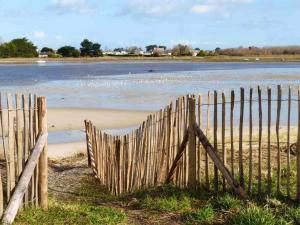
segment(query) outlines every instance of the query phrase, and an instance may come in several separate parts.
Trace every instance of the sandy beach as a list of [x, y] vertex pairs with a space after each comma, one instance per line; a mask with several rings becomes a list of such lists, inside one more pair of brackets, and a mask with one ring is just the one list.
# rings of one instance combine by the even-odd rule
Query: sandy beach
[[136, 111], [124, 110], [102, 109], [80, 109], [68, 108], [64, 109], [60, 108], [61, 109], [48, 109], [48, 125], [49, 131], [74, 130], [84, 129], [84, 120], [88, 119], [92, 121], [98, 128], [103, 129], [119, 129], [131, 127], [139, 124], [146, 119], [151, 112], [147, 111]]
[[[48, 109], [48, 122], [49, 132], [54, 131], [84, 130], [84, 120], [87, 119], [91, 120], [99, 129], [119, 129], [131, 127], [139, 125], [152, 112], [144, 111], [116, 110], [108, 109], [89, 109], [62, 108], [58, 109]], [[69, 142], [71, 143], [51, 144], [49, 146], [49, 158], [62, 158], [86, 152], [86, 142]]]

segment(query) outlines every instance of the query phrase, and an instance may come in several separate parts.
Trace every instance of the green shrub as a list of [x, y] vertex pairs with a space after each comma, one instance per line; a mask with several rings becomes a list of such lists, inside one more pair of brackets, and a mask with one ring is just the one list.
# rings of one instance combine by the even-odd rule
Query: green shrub
[[212, 203], [214, 208], [218, 210], [226, 210], [238, 208], [240, 207], [242, 203], [241, 200], [238, 199], [228, 194], [227, 194], [223, 196], [219, 196], [216, 198], [212, 199]]
[[273, 225], [277, 224], [275, 221], [275, 219], [270, 210], [266, 209], [264, 209], [253, 206], [253, 207], [241, 210], [240, 213], [237, 214], [232, 217], [229, 224], [234, 225]]
[[207, 223], [211, 222], [214, 218], [215, 214], [213, 207], [211, 205], [207, 205], [203, 207], [198, 209], [197, 211], [191, 212], [185, 212], [182, 216], [182, 221], [186, 224], [191, 224], [189, 225], [196, 224], [200, 224]]

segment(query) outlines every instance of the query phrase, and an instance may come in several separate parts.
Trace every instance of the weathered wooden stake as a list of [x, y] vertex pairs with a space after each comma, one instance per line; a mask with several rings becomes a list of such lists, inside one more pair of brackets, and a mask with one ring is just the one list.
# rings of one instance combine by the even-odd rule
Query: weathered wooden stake
[[[40, 205], [42, 209], [47, 210], [48, 208], [48, 145], [47, 140], [46, 140], [43, 151], [40, 156], [39, 163], [39, 195]], [[38, 98], [39, 112], [39, 124], [39, 132], [40, 134], [45, 133], [47, 133], [47, 109], [46, 98], [44, 97], [40, 97]]]
[[189, 155], [188, 159], [189, 161], [188, 165], [189, 165], [188, 183], [188, 187], [192, 189], [196, 189], [197, 182], [196, 173], [197, 169], [196, 160], [196, 137], [194, 127], [195, 122], [196, 124], [195, 107], [195, 99], [191, 97], [187, 100], [189, 101], [188, 107], [189, 105], [189, 128], [188, 126], [189, 132], [189, 144], [188, 142]]
[[296, 200], [299, 201], [300, 201], [300, 86], [298, 89], [298, 129], [297, 146], [297, 191]]

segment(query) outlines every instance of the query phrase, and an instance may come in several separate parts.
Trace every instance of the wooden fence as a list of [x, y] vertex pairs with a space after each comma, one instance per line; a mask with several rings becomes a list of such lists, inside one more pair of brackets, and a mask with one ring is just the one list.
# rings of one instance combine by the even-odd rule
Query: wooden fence
[[[232, 91], [228, 94], [215, 92], [202, 95], [191, 95], [182, 97], [158, 112], [148, 116], [147, 120], [139, 127], [129, 134], [122, 136], [114, 136], [99, 130], [89, 121], [85, 121], [89, 163], [101, 185], [105, 185], [113, 194], [119, 194], [162, 184], [166, 182], [171, 182], [180, 187], [197, 188], [218, 191], [228, 190], [228, 183], [244, 189], [248, 195], [276, 193], [300, 199], [300, 157], [297, 150], [300, 146], [300, 92], [298, 87], [283, 87], [279, 86], [274, 88], [250, 88], [246, 90], [242, 88], [238, 92]], [[211, 143], [216, 154], [215, 158], [206, 146]], [[218, 159], [222, 161], [223, 169], [218, 164]], [[207, 141], [199, 134], [205, 134]]]
[[47, 126], [46, 101], [44, 97], [39, 97], [32, 95], [17, 94], [14, 96], [10, 94], [4, 95], [0, 94], [0, 142], [1, 140], [0, 150], [0, 217], [2, 217], [2, 223], [8, 224], [12, 223], [20, 207], [27, 206], [40, 206], [46, 210], [48, 204], [47, 187], [48, 178], [47, 167]]

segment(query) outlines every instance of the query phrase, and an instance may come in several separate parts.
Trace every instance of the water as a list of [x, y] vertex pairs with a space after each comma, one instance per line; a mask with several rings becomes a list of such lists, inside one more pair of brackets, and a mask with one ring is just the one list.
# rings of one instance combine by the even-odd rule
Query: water
[[0, 65], [0, 88], [1, 92], [10, 92], [35, 93], [46, 96], [49, 107], [100, 108], [151, 110], [156, 110], [164, 106], [179, 96], [189, 93], [205, 93], [209, 90], [223, 90], [227, 92], [231, 89], [239, 89], [240, 86], [246, 87], [259, 85], [264, 86], [270, 86], [279, 84], [286, 85], [293, 85], [294, 89], [300, 82], [300, 63], [213, 63], [191, 62], [104, 62], [102, 63], [48, 63], [44, 65]]

